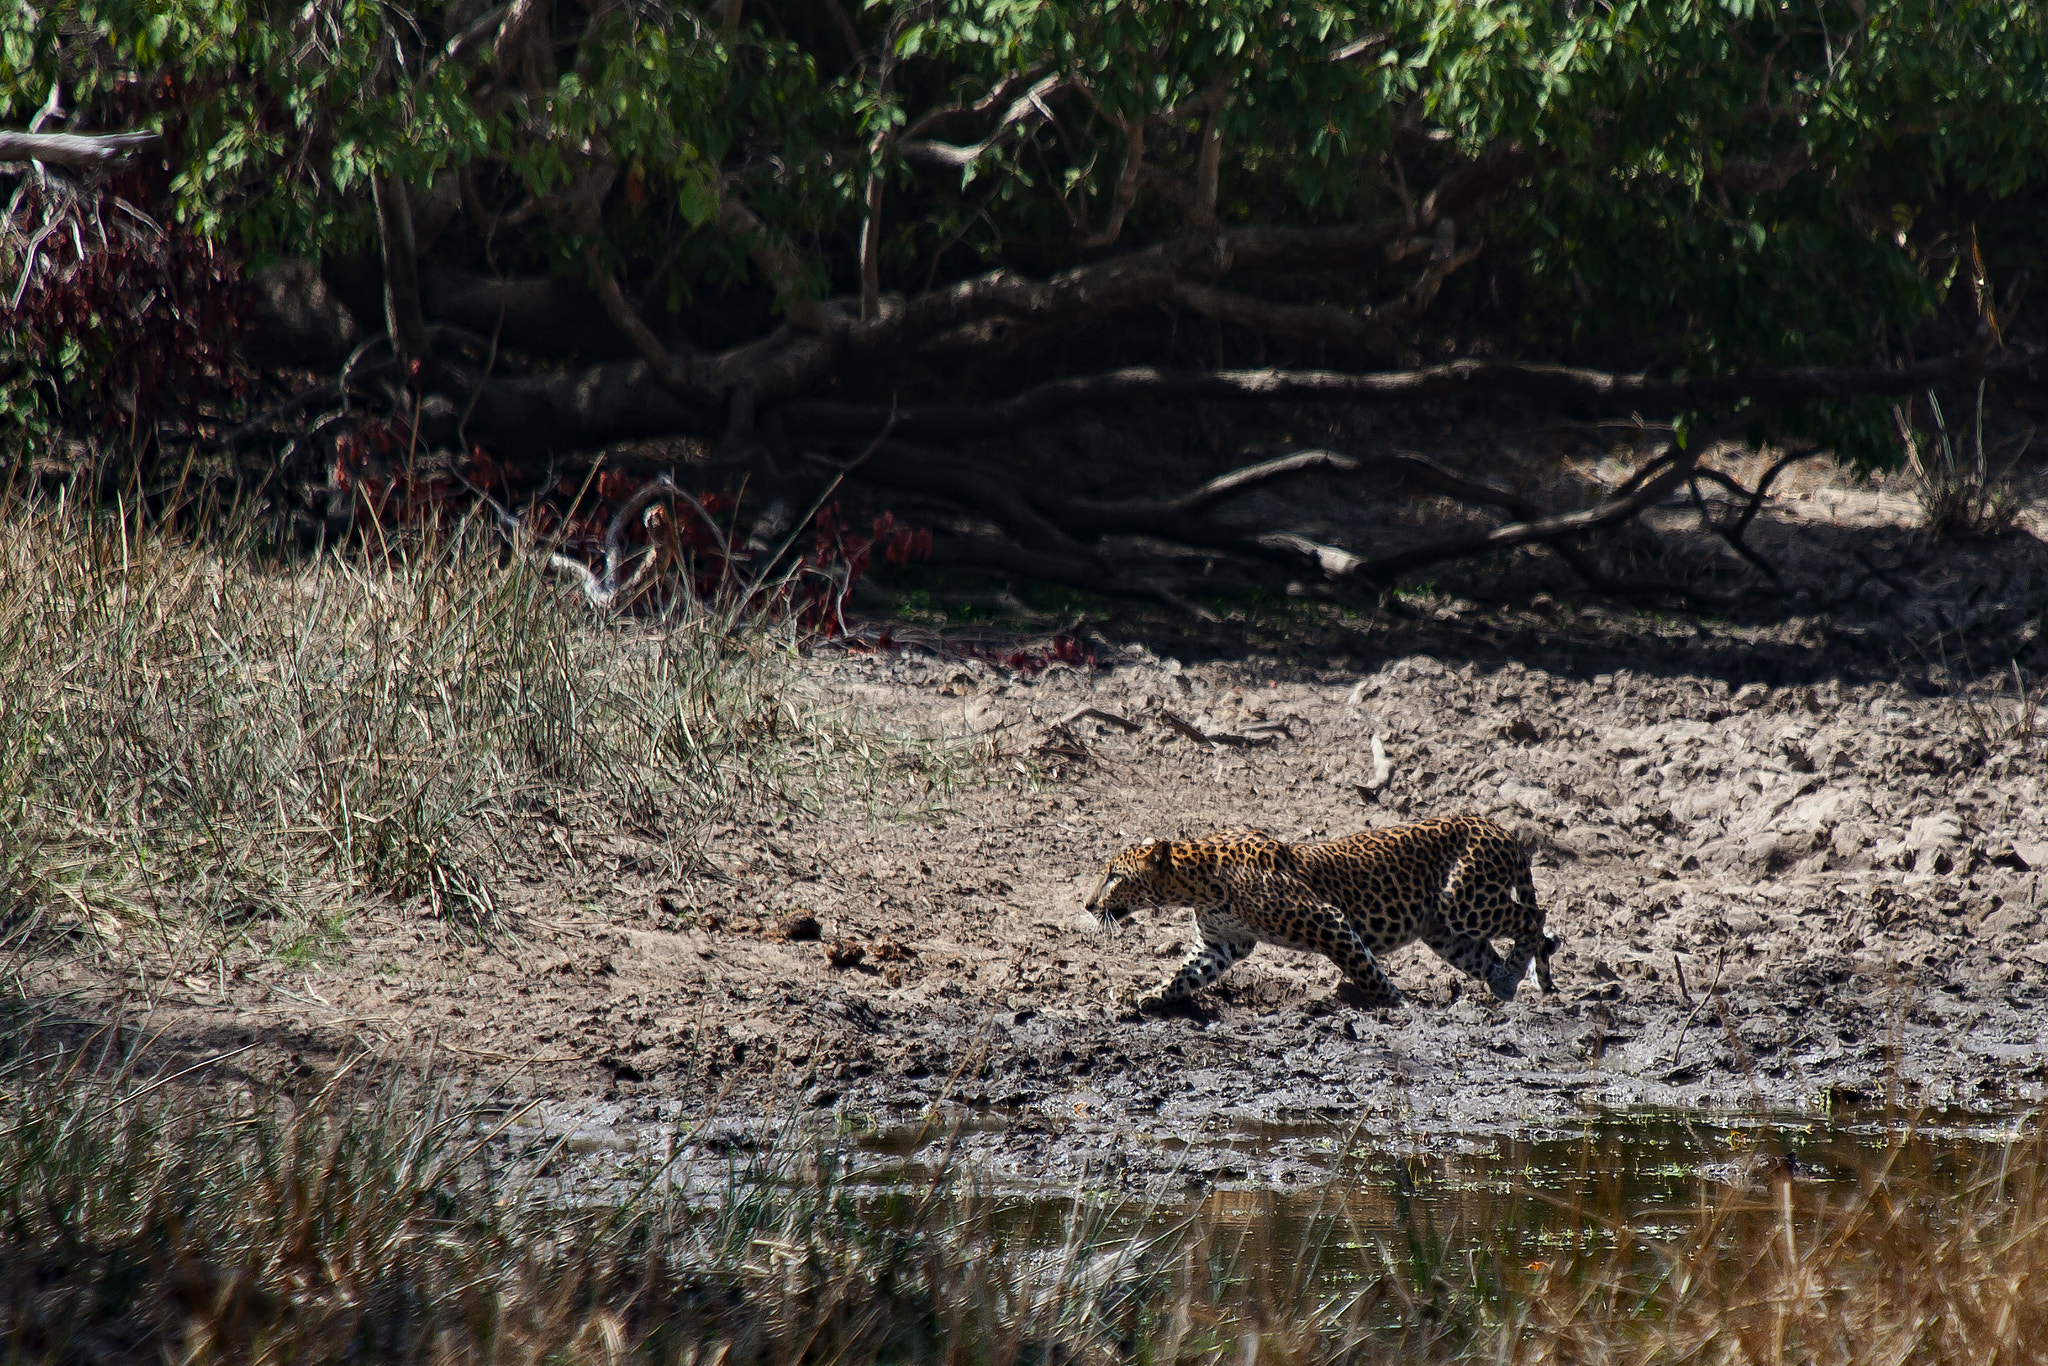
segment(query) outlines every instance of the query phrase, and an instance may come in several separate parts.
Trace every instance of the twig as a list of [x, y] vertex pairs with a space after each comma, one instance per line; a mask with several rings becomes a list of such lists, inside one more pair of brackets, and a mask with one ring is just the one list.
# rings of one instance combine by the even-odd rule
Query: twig
[[[1163, 710], [1157, 716], [1161, 723], [1207, 747], [1213, 747], [1219, 744], [1235, 748], [1245, 748], [1276, 744], [1277, 740], [1274, 734], [1252, 736], [1222, 732], [1204, 732], [1180, 715], [1170, 710]], [[1284, 722], [1279, 728], [1284, 732]]]
[[1783, 456], [1766, 471], [1739, 520], [1735, 529], [1735, 535], [1740, 537], [1757, 514], [1772, 484], [1781, 473], [1792, 465], [1813, 455], [1814, 448], [1804, 446]]
[[1699, 491], [1698, 482], [1700, 476], [1709, 476], [1740, 489], [1740, 485], [1721, 472], [1700, 468], [1687, 482], [1692, 502], [1701, 519], [1702, 526], [1720, 537], [1740, 556], [1775, 584], [1782, 582], [1780, 574], [1772, 564], [1750, 546], [1733, 529], [1716, 522]]
[[1092, 706], [1083, 706], [1065, 715], [1053, 724], [1057, 726], [1066, 726], [1077, 720], [1084, 719], [1094, 719], [1118, 727], [1127, 732], [1136, 732], [1144, 729], [1142, 724]]
[[1144, 166], [1145, 136], [1143, 119], [1125, 120], [1102, 111], [1120, 126], [1126, 141], [1125, 159], [1113, 190], [1109, 216], [1102, 228], [1081, 238], [1077, 245], [1084, 249], [1100, 248], [1115, 243], [1121, 233], [1124, 222], [1134, 202]]
[[[1686, 1033], [1692, 1021], [1703, 1007], [1715, 998], [1719, 982], [1726, 963], [1726, 953], [1725, 948], [1718, 961], [1713, 979], [1695, 1002], [1682, 1024], [1667, 1063], [1675, 1063], [1682, 1048]], [[1674, 966], [1678, 960], [1674, 951]]]

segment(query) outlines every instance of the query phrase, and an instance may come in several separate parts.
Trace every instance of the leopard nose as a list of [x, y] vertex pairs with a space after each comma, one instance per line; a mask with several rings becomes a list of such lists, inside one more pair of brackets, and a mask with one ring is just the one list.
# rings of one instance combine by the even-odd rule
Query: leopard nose
[[1090, 911], [1100, 910], [1111, 881], [1105, 877], [1099, 881], [1095, 888], [1087, 897], [1084, 902], [1084, 907]]

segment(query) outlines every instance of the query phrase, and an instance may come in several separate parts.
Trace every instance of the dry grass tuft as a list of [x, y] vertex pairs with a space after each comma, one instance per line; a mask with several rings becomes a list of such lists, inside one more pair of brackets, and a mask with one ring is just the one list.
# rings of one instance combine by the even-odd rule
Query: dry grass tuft
[[1984, 433], [1984, 384], [1979, 384], [1974, 425], [1961, 440], [1951, 435], [1937, 396], [1928, 390], [1926, 401], [1933, 429], [1930, 438], [1920, 437], [1907, 411], [1893, 407], [1895, 428], [1915, 481], [1927, 536], [1938, 539], [1966, 539], [1999, 536], [2010, 530], [2024, 508], [2024, 501], [2009, 474], [2028, 443], [2023, 440], [2001, 469], [1994, 472]]
[[266, 556], [246, 522], [215, 518], [226, 529], [196, 540], [114, 512], [37, 499], [0, 505], [0, 827], [0, 937], [16, 942], [59, 927], [115, 938], [140, 928], [237, 927], [252, 919], [290, 914], [330, 922], [366, 897], [423, 900], [442, 913], [481, 918], [493, 907], [486, 869], [528, 811], [577, 809], [579, 819], [629, 821], [684, 842], [721, 808], [741, 799], [818, 800], [816, 786], [852, 752], [788, 684], [795, 639], [769, 622], [707, 617], [607, 625], [526, 564], [505, 564], [492, 537], [460, 533], [296, 560]]

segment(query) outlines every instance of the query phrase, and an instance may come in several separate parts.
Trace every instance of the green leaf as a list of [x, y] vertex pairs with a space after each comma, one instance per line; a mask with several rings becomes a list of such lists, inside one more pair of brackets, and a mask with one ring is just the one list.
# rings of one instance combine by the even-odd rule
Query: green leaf
[[678, 193], [678, 210], [692, 229], [699, 228], [714, 218], [719, 209], [719, 194], [715, 184], [709, 175], [700, 173], [685, 178]]

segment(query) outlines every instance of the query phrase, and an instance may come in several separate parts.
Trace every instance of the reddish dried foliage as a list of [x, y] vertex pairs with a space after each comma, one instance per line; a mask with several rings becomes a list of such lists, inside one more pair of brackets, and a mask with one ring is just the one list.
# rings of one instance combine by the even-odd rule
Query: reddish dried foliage
[[213, 397], [246, 393], [250, 377], [235, 356], [235, 343], [245, 324], [247, 299], [238, 264], [211, 243], [181, 228], [156, 226], [110, 189], [73, 192], [29, 182], [15, 202], [7, 228], [26, 245], [22, 271], [0, 302], [0, 332], [7, 337], [0, 359], [29, 370], [60, 395], [61, 420], [75, 430], [94, 426], [128, 435], [168, 412], [194, 420], [202, 404]]
[[[704, 492], [695, 502], [659, 500], [623, 527], [624, 545], [636, 549], [654, 544], [667, 561], [666, 589], [669, 594], [686, 584], [698, 602], [723, 602], [757, 587], [769, 612], [829, 637], [846, 634], [844, 609], [853, 584], [877, 562], [899, 567], [930, 555], [931, 532], [901, 526], [886, 513], [863, 529], [850, 522], [836, 502], [819, 509], [811, 524], [808, 548], [783, 567], [768, 562], [777, 546], [764, 551], [737, 544], [737, 507], [716, 492]], [[471, 504], [473, 496], [462, 482], [502, 500], [516, 476], [479, 446], [463, 464], [461, 480], [445, 475], [417, 475], [408, 471], [416, 452], [407, 424], [366, 418], [336, 438], [330, 485], [355, 494], [355, 525], [448, 524]], [[618, 512], [642, 490], [645, 481], [613, 468], [584, 481], [563, 477], [531, 499], [520, 517], [530, 534], [596, 569], [604, 561], [608, 531]], [[643, 607], [659, 606], [666, 598], [661, 583], [640, 600]], [[775, 575], [768, 585], [754, 583], [765, 570]]]

